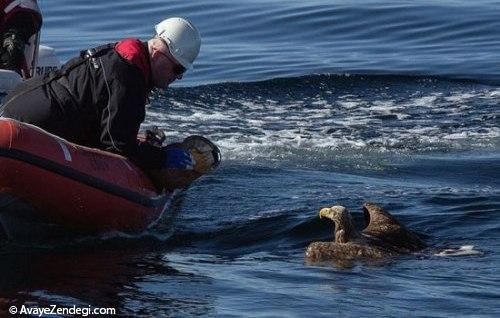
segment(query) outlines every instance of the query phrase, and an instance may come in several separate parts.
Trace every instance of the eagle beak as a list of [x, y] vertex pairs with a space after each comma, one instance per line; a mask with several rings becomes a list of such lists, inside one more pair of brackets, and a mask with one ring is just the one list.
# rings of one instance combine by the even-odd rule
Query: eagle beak
[[319, 218], [321, 219], [322, 217], [326, 217], [330, 211], [330, 209], [328, 208], [324, 208], [320, 210], [319, 213]]

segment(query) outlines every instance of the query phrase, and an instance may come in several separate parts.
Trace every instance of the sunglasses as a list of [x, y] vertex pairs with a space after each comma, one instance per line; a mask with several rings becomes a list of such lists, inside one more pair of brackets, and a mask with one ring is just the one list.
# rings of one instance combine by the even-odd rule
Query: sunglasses
[[[167, 58], [172, 64], [173, 65], [172, 70], [178, 79], [181, 79], [183, 74], [184, 72], [185, 74], [186, 69], [185, 67], [179, 64], [174, 60], [167, 54], [164, 52], [160, 50], [157, 50], [160, 54]], [[164, 44], [168, 47], [168, 44], [163, 39], [159, 38]]]
[[186, 69], [186, 68], [179, 64], [174, 64], [173, 70], [174, 74], [178, 77], [183, 75], [185, 73]]
[[172, 64], [173, 65], [172, 70], [178, 79], [182, 78], [183, 73], [186, 71], [186, 68], [179, 64], [175, 61], [168, 55], [160, 50], [157, 50], [160, 54], [167, 58]]

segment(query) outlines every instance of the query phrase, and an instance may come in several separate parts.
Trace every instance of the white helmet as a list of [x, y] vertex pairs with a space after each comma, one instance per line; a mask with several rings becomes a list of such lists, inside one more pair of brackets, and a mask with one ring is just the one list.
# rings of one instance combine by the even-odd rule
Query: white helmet
[[186, 19], [178, 17], [170, 18], [164, 20], [155, 26], [156, 35], [161, 38], [166, 42], [173, 57], [183, 66], [187, 69], [191, 69], [193, 61], [195, 60], [199, 53], [201, 42], [201, 40], [199, 32], [193, 24]]

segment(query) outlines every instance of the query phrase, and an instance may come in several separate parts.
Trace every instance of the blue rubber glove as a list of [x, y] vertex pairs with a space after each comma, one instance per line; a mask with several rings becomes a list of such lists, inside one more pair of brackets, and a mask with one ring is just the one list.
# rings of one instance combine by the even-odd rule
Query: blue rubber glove
[[163, 168], [170, 169], [189, 170], [193, 170], [195, 163], [192, 155], [188, 152], [180, 148], [166, 148], [165, 150], [167, 158]]

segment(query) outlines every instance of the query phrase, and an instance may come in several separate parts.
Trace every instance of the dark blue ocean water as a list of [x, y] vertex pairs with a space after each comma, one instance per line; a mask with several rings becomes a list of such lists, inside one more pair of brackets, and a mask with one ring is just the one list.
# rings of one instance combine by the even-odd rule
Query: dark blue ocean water
[[[205, 1], [39, 1], [45, 17], [41, 43], [54, 47], [63, 62], [87, 47], [132, 36], [146, 39], [153, 34], [153, 25], [168, 16], [189, 16], [202, 32], [202, 49], [194, 70], [172, 88], [153, 93], [145, 125], [158, 125], [166, 130], [170, 142], [191, 134], [205, 134], [222, 147], [224, 162], [216, 173], [205, 177], [175, 199], [170, 217], [153, 230], [139, 237], [111, 234], [75, 241], [41, 243], [36, 246], [9, 244], [0, 245], [0, 313], [11, 304], [114, 307], [124, 316], [167, 316], [332, 317], [399, 316], [446, 317], [454, 316], [497, 317], [500, 313], [500, 105], [500, 1], [370, 1], [283, 0]], [[317, 218], [318, 209], [340, 203], [352, 211], [356, 225], [362, 226], [361, 206], [364, 201], [375, 201], [390, 210], [399, 220], [422, 235], [430, 247], [421, 253], [394, 258], [378, 264], [359, 262], [346, 267], [305, 264], [303, 251], [312, 240], [331, 240], [332, 225]], [[463, 253], [442, 256], [442, 250], [471, 246]]]

